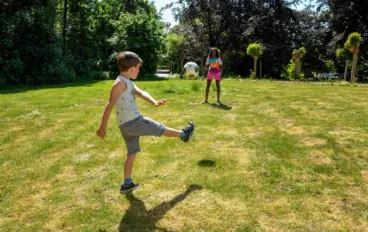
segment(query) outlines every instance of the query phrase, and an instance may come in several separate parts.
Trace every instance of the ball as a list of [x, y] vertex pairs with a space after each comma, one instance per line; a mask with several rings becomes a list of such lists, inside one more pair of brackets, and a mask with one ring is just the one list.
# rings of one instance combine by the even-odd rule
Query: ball
[[184, 74], [187, 79], [196, 79], [198, 77], [199, 73], [199, 66], [194, 62], [187, 62], [184, 66]]

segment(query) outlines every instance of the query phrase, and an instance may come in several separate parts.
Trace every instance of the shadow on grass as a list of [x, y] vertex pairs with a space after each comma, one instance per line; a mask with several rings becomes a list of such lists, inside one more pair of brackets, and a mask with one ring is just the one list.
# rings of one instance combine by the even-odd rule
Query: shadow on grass
[[202, 160], [198, 162], [198, 165], [202, 167], [214, 167], [216, 164], [216, 162], [212, 160]]
[[219, 104], [209, 103], [210, 106], [216, 108], [227, 110], [231, 110], [232, 108], [232, 106], [229, 106], [225, 104], [221, 103]]
[[[57, 84], [42, 85], [36, 86], [0, 86], [0, 94], [12, 94], [25, 92], [30, 91], [46, 89], [57, 89], [61, 88], [78, 87], [88, 87], [92, 86], [97, 83], [103, 81], [112, 81], [116, 79], [114, 77], [113, 79], [103, 80], [84, 80], [73, 82], [72, 82]], [[145, 77], [137, 77], [139, 78], [135, 81], [165, 81], [169, 79], [167, 78], [162, 78], [154, 76], [147, 76]]]
[[30, 91], [46, 89], [57, 89], [61, 88], [78, 87], [82, 86], [89, 87], [103, 80], [90, 80], [88, 81], [82, 81], [74, 82], [59, 84], [50, 85], [34, 86], [7, 86], [3, 88], [0, 88], [0, 94], [9, 94], [20, 93]]
[[191, 192], [202, 189], [202, 187], [198, 185], [192, 185], [183, 193], [178, 195], [169, 202], [164, 202], [154, 208], [150, 210], [147, 210], [143, 201], [137, 198], [131, 193], [127, 194], [126, 196], [130, 203], [130, 206], [127, 210], [124, 216], [121, 220], [119, 227], [119, 232], [136, 231], [169, 231], [163, 228], [156, 227], [156, 223], [163, 218], [165, 214], [177, 204], [184, 200]]

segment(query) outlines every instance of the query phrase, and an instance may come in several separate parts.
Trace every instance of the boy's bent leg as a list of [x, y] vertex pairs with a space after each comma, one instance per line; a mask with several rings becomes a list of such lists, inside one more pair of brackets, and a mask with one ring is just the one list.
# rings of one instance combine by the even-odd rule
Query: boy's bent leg
[[130, 135], [135, 136], [158, 136], [158, 137], [162, 136], [165, 130], [165, 126], [147, 117], [141, 116], [137, 119], [139, 120], [132, 124], [127, 127], [127, 131]]
[[162, 127], [163, 132], [161, 134], [161, 131], [158, 135], [154, 134], [151, 135], [161, 136], [162, 135], [168, 137], [175, 137], [179, 138], [185, 142], [188, 142], [192, 136], [195, 128], [195, 126], [193, 122], [189, 122], [187, 126], [183, 129], [182, 130], [178, 130], [168, 127], [166, 127], [161, 124], [160, 124], [163, 128]]
[[177, 130], [172, 128], [166, 127], [164, 131], [163, 135], [167, 137], [181, 137], [182, 130]]
[[163, 135], [169, 137], [178, 137], [185, 142], [188, 142], [191, 138], [194, 132], [195, 126], [193, 122], [189, 122], [187, 126], [183, 129], [181, 130], [177, 130], [170, 128], [166, 127], [164, 132]]
[[[188, 142], [192, 136], [193, 135], [194, 127], [195, 129], [194, 123], [190, 122], [185, 128], [181, 130], [177, 130], [172, 128], [169, 128], [147, 117], [142, 116], [138, 121], [128, 127], [127, 130], [129, 134], [139, 137], [140, 136], [159, 136], [159, 137], [163, 135], [169, 137], [176, 137], [181, 138], [184, 142]], [[128, 153], [131, 154], [133, 153]]]

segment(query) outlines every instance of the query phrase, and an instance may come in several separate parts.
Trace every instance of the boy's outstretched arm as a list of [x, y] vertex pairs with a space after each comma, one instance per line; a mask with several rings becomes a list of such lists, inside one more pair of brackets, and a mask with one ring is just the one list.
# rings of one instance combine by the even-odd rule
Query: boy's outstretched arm
[[101, 137], [103, 140], [106, 134], [107, 122], [109, 117], [111, 113], [112, 108], [113, 108], [122, 92], [127, 88], [126, 83], [121, 81], [114, 83], [111, 90], [109, 99], [105, 106], [103, 113], [101, 122], [99, 128], [96, 132], [97, 136]]
[[147, 92], [140, 89], [136, 86], [135, 87], [135, 91], [136, 95], [137, 95], [146, 101], [156, 106], [161, 106], [167, 103], [167, 101], [168, 100], [164, 99], [157, 101]]

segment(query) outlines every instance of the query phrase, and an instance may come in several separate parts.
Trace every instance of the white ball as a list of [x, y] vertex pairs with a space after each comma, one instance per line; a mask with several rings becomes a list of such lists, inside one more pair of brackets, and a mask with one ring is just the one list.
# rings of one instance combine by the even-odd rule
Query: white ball
[[185, 75], [187, 79], [194, 79], [198, 77], [199, 73], [199, 66], [194, 62], [187, 62], [184, 66], [184, 75]]

